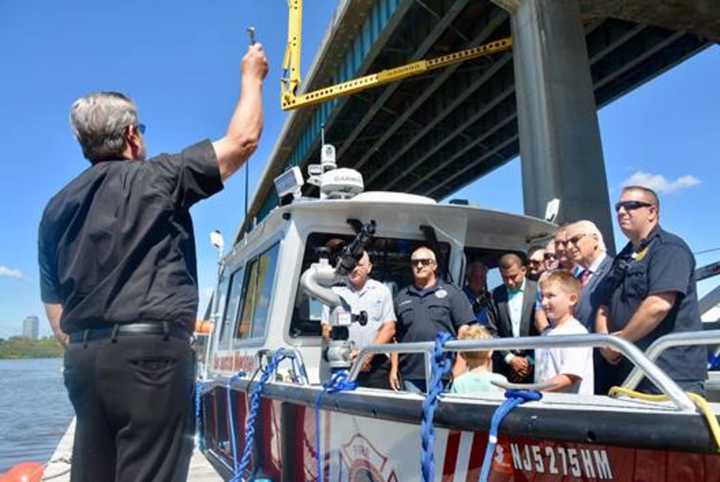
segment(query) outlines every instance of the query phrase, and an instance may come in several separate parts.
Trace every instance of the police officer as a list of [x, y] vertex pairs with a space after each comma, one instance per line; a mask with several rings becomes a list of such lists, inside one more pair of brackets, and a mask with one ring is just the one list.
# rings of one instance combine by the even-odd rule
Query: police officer
[[[630, 241], [616, 258], [610, 275], [603, 281], [605, 292], [605, 304], [599, 308], [595, 329], [601, 333], [609, 332], [634, 343], [644, 350], [657, 339], [667, 334], [702, 330], [696, 288], [694, 258], [686, 243], [679, 237], [662, 229], [659, 224], [660, 202], [654, 190], [639, 186], [628, 186], [623, 189], [620, 199], [615, 206], [619, 226]], [[662, 353], [656, 363], [685, 390], [703, 394], [706, 371], [704, 346], [671, 348]], [[614, 350], [605, 348], [600, 351], [608, 364], [608, 385], [620, 385], [632, 368], [632, 364]], [[645, 378], [637, 389], [657, 394], [657, 388]]]
[[262, 86], [269, 67], [260, 43], [253, 45], [242, 60], [242, 93], [225, 135], [214, 142], [203, 141], [175, 154], [164, 154], [145, 162], [145, 130], [132, 99], [115, 92], [100, 92], [80, 98], [71, 107], [71, 124], [85, 156], [92, 164], [49, 201], [42, 218], [39, 233], [39, 259], [42, 297], [54, 334], [65, 347], [65, 383], [77, 417], [72, 459], [71, 481], [185, 481], [193, 446], [194, 417], [193, 401], [195, 354], [190, 343], [198, 305], [196, 257], [190, 207], [223, 189], [223, 183], [247, 160], [257, 147], [263, 125]]
[[[399, 342], [411, 342], [434, 341], [439, 331], [448, 331], [455, 337], [464, 326], [475, 322], [475, 317], [468, 299], [460, 289], [438, 278], [437, 273], [437, 261], [435, 253], [429, 247], [420, 247], [411, 254], [411, 263], [414, 283], [400, 291], [395, 300], [397, 320], [397, 338]], [[423, 393], [427, 391], [424, 354], [406, 354], [399, 357], [399, 372], [406, 390]], [[393, 388], [399, 389], [398, 366], [393, 363], [390, 375], [390, 383]]]

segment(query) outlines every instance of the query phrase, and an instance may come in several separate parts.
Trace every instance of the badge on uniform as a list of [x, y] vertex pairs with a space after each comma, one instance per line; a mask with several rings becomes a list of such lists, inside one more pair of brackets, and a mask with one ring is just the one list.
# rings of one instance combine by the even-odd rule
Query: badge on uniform
[[442, 299], [446, 297], [447, 297], [448, 293], [447, 291], [443, 289], [440, 289], [436, 291], [435, 294], [438, 298]]

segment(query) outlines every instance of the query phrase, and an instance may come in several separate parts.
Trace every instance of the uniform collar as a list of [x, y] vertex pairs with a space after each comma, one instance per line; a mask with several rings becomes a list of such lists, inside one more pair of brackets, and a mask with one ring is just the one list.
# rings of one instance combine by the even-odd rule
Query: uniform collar
[[439, 278], [437, 278], [435, 283], [432, 287], [419, 289], [414, 283], [409, 286], [409, 291], [419, 296], [424, 296], [424, 295], [433, 293], [438, 290], [444, 287], [443, 281]]
[[664, 230], [663, 230], [658, 223], [651, 231], [646, 238], [641, 240], [637, 249], [634, 248], [632, 242], [628, 242], [621, 252], [620, 255], [634, 259], [641, 255], [641, 253], [645, 253], [655, 238], [662, 241], [666, 234]]

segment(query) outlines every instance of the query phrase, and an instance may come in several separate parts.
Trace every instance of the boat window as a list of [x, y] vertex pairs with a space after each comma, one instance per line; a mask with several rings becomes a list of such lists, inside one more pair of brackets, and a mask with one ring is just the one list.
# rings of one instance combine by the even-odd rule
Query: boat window
[[244, 293], [241, 313], [235, 334], [236, 339], [260, 338], [264, 336], [268, 317], [272, 292], [275, 276], [279, 244], [276, 244], [248, 264], [245, 274]]
[[222, 295], [221, 301], [218, 306], [218, 310], [222, 310], [224, 302], [228, 284], [230, 285], [230, 289], [227, 295], [227, 302], [223, 314], [220, 329], [218, 346], [222, 349], [226, 343], [232, 330], [232, 326], [237, 316], [237, 312], [242, 293], [243, 269], [242, 267], [232, 273], [230, 277], [225, 276], [221, 281], [219, 287], [219, 291]]
[[[413, 250], [428, 243], [422, 240], [374, 237], [367, 249], [373, 264], [371, 278], [384, 283], [390, 288], [394, 297], [398, 290], [412, 283], [412, 273], [410, 267], [410, 257]], [[297, 337], [320, 336], [321, 332], [320, 322], [322, 314], [322, 303], [305, 295], [298, 282], [290, 331], [290, 337]], [[352, 240], [354, 236], [325, 233], [311, 233], [307, 239], [302, 264], [302, 271], [306, 270], [313, 263], [318, 261], [318, 248], [329, 248], [333, 254], [338, 253], [343, 244]], [[436, 245], [436, 254], [438, 259], [440, 275], [447, 280], [447, 267], [449, 263], [450, 251], [449, 243], [443, 242]], [[333, 264], [336, 260], [330, 259]]]

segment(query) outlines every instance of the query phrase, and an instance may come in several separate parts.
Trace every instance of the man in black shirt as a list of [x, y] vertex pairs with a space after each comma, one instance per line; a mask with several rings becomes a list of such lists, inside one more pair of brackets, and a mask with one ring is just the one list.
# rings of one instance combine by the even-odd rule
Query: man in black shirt
[[[404, 343], [411, 342], [434, 341], [439, 331], [446, 331], [456, 337], [463, 326], [475, 323], [475, 316], [465, 294], [458, 288], [444, 281], [437, 276], [437, 261], [435, 253], [428, 247], [420, 247], [411, 254], [411, 261], [414, 283], [400, 291], [395, 300], [396, 324], [397, 328], [396, 335], [399, 342]], [[399, 370], [406, 390], [417, 392], [427, 391], [424, 354], [406, 354], [400, 356]], [[396, 363], [393, 363], [390, 375], [390, 386], [395, 389], [400, 389]]]
[[126, 95], [110, 92], [95, 93], [76, 100], [71, 109], [71, 124], [85, 156], [93, 164], [51, 199], [44, 212], [39, 231], [39, 259], [42, 297], [50, 323], [58, 340], [66, 346], [64, 379], [77, 416], [71, 479], [75, 481], [185, 481], [193, 443], [193, 421], [194, 352], [189, 344], [198, 305], [196, 262], [193, 229], [189, 209], [195, 203], [223, 189], [223, 184], [247, 159], [257, 147], [263, 124], [262, 85], [269, 66], [261, 46], [255, 43], [242, 60], [242, 93], [225, 136], [214, 142], [204, 141], [173, 155], [163, 154], [145, 162], [144, 125], [139, 122], [136, 107]]
[[[612, 333], [636, 344], [644, 351], [657, 339], [667, 334], [702, 330], [694, 276], [695, 260], [688, 246], [681, 238], [662, 229], [659, 225], [659, 201], [655, 192], [645, 187], [630, 186], [624, 188], [620, 199], [616, 206], [618, 224], [630, 241], [618, 255], [609, 274], [602, 282], [605, 302], [598, 312], [595, 329], [601, 333]], [[685, 390], [703, 393], [706, 371], [704, 346], [670, 348], [664, 352], [655, 363]], [[600, 352], [610, 365], [608, 376], [609, 386], [621, 384], [632, 368], [631, 364], [616, 351], [605, 348]], [[639, 390], [655, 393], [659, 390], [645, 378], [639, 386]]]

